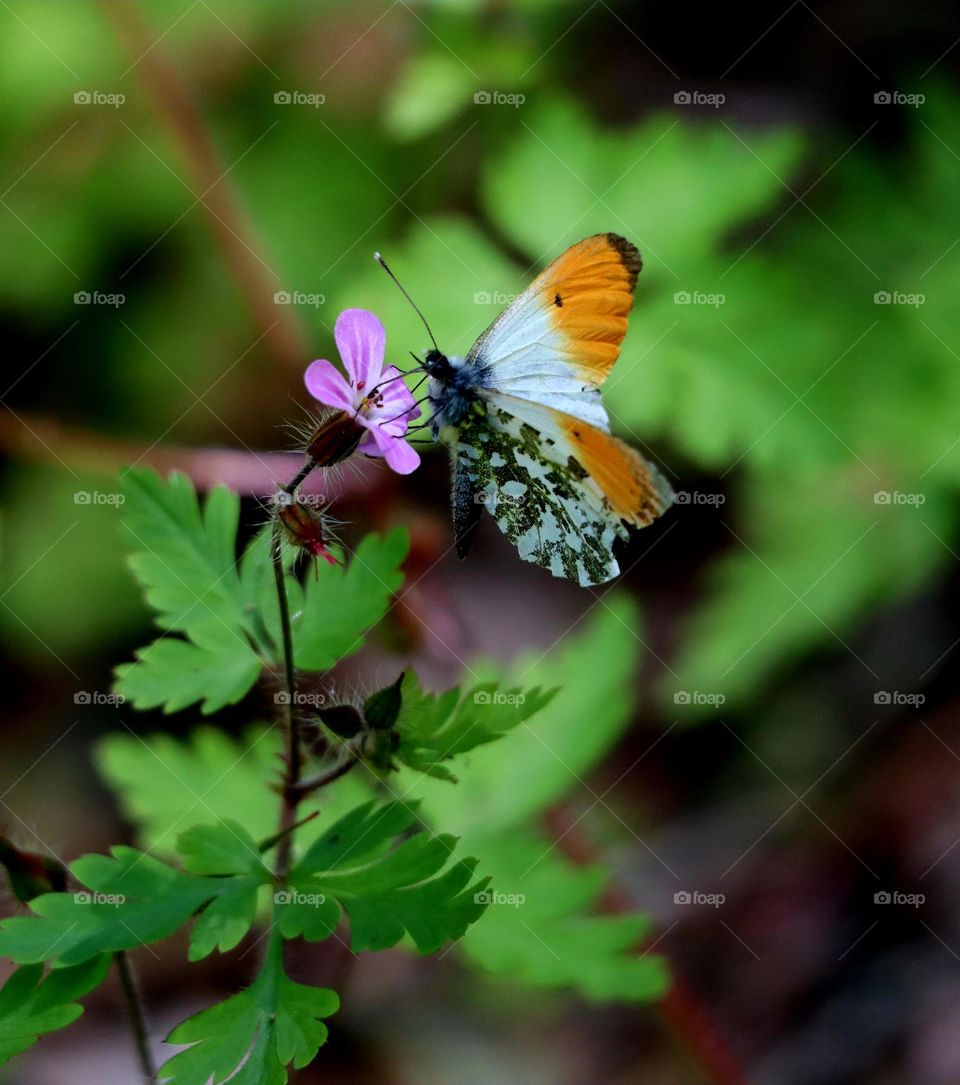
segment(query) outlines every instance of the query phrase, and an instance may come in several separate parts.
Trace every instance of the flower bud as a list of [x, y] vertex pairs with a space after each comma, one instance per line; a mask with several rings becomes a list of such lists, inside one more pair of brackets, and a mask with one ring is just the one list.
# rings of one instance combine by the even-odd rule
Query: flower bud
[[331, 564], [341, 564], [327, 548], [331, 538], [323, 514], [309, 508], [298, 500], [289, 498], [284, 494], [285, 500], [277, 506], [277, 515], [289, 541], [293, 544], [302, 548], [315, 557], [321, 557]]
[[353, 737], [363, 730], [363, 718], [357, 707], [347, 704], [320, 708], [317, 713], [322, 722], [335, 734], [341, 738], [348, 739]]
[[364, 717], [369, 727], [374, 730], [385, 731], [393, 727], [399, 715], [402, 705], [402, 695], [401, 688], [406, 672], [402, 672], [393, 684], [374, 693], [367, 699], [363, 707]]
[[346, 459], [354, 453], [367, 430], [356, 420], [355, 415], [347, 411], [340, 411], [321, 423], [313, 434], [307, 448], [307, 454], [318, 467], [330, 466]]

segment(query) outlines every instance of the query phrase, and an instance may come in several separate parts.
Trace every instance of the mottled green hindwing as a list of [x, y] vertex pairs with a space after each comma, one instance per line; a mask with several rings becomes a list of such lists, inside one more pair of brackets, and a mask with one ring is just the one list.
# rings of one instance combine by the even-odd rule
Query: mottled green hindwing
[[534, 562], [555, 574], [587, 586], [605, 583], [620, 572], [612, 548], [616, 536], [627, 538], [627, 529], [576, 459], [561, 452], [554, 439], [494, 404], [477, 401], [459, 424], [455, 449], [454, 480], [455, 531], [457, 524], [457, 509], [464, 510], [483, 504], [523, 559]]

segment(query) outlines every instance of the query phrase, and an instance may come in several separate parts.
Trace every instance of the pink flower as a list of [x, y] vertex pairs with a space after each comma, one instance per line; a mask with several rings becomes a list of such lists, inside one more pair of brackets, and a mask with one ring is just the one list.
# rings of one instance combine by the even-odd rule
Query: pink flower
[[349, 309], [339, 313], [334, 330], [336, 344], [348, 375], [349, 382], [330, 361], [323, 359], [313, 361], [305, 372], [305, 383], [310, 394], [320, 402], [351, 414], [359, 425], [368, 430], [357, 449], [369, 456], [385, 458], [388, 465], [399, 474], [409, 474], [420, 465], [420, 455], [403, 439], [410, 421], [421, 413], [395, 366], [384, 367], [385, 333], [383, 326], [374, 314], [362, 309]]

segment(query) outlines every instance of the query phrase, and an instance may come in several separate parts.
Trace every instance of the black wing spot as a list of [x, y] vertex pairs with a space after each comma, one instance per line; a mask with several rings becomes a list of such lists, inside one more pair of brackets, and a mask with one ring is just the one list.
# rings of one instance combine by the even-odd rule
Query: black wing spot
[[558, 307], [563, 307], [563, 301], [560, 293], [556, 293], [554, 300], [554, 304]]

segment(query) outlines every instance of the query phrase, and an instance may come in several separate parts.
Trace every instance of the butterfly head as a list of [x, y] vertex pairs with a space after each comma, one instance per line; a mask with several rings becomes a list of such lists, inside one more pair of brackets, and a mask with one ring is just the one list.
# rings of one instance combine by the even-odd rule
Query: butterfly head
[[456, 368], [449, 358], [438, 349], [432, 348], [426, 352], [423, 365], [429, 376], [440, 381], [449, 381], [452, 377]]

